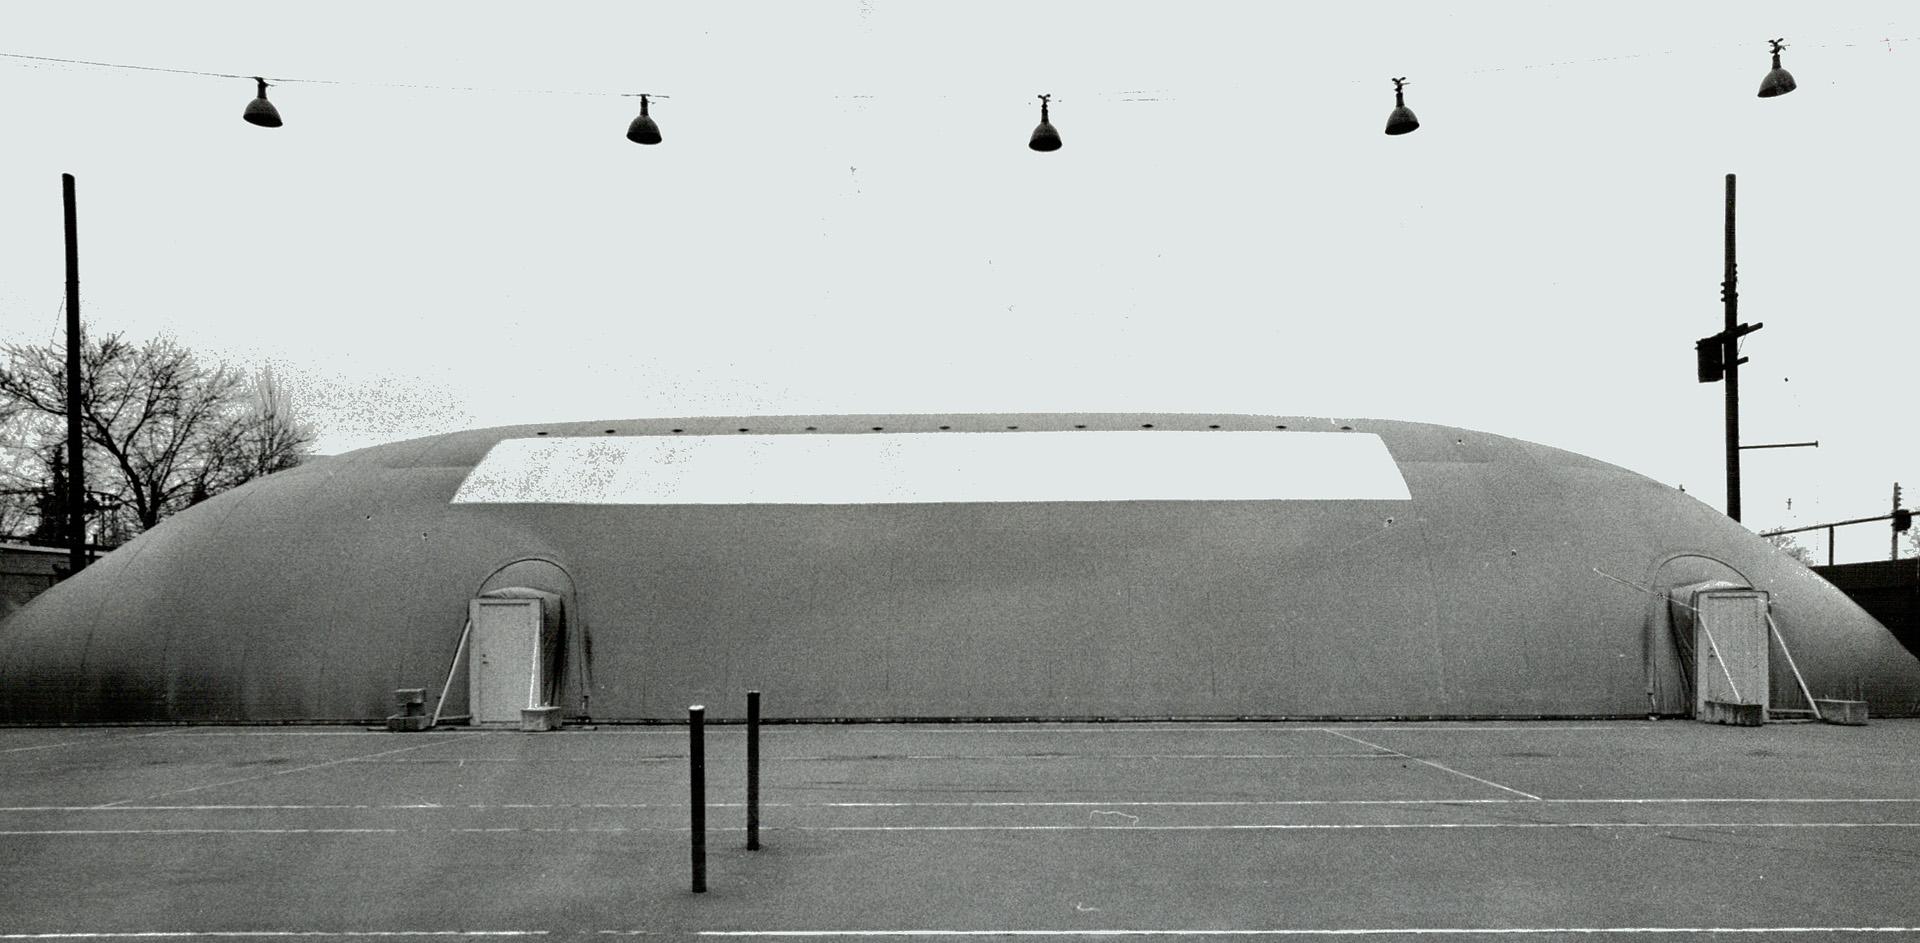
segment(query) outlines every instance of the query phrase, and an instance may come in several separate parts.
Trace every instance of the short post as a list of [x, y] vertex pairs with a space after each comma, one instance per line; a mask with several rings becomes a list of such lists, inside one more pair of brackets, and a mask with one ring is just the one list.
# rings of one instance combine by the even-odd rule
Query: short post
[[689, 722], [689, 752], [691, 873], [691, 888], [694, 893], [706, 893], [704, 745], [704, 705], [693, 705], [688, 708]]
[[761, 692], [754, 690], [747, 693], [748, 736], [747, 741], [747, 849], [756, 851], [761, 847], [759, 839], [759, 771], [760, 763], [759, 746], [760, 704]]

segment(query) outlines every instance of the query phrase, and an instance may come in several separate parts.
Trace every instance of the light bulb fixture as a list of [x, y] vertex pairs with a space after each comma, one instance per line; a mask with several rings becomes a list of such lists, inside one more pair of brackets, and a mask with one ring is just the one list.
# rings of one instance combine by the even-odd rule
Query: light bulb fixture
[[1777, 97], [1793, 91], [1797, 86], [1791, 74], [1781, 66], [1780, 56], [1785, 44], [1782, 39], [1771, 39], [1772, 68], [1764, 78], [1758, 92], [1758, 97], [1765, 98]]
[[1403, 89], [1408, 80], [1404, 77], [1392, 79], [1395, 91], [1396, 105], [1390, 114], [1385, 129], [1386, 135], [1399, 135], [1411, 132], [1419, 127], [1419, 123], [1412, 110], [1405, 106]]
[[645, 145], [659, 144], [664, 139], [656, 123], [649, 115], [649, 94], [641, 94], [641, 107], [640, 114], [632, 120], [626, 134], [627, 138], [632, 142]]
[[1050, 94], [1038, 95], [1041, 103], [1041, 121], [1030, 136], [1029, 149], [1040, 152], [1051, 152], [1061, 148], [1062, 142], [1059, 133], [1050, 123], [1049, 110]]
[[267, 128], [277, 128], [282, 126], [283, 122], [275, 106], [268, 100], [266, 90], [269, 84], [262, 78], [256, 76], [257, 96], [247, 105], [242, 117], [248, 123]]

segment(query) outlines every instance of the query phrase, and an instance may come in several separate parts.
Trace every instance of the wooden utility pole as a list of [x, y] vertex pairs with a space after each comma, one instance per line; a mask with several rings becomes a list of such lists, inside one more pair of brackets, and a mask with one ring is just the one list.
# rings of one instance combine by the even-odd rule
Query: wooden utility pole
[[1738, 308], [1735, 222], [1735, 175], [1730, 173], [1726, 175], [1725, 204], [1725, 253], [1723, 291], [1724, 308], [1725, 370], [1726, 487], [1728, 515], [1737, 522], [1741, 519], [1740, 462], [1739, 443], [1737, 326]]
[[1890, 560], [1895, 561], [1899, 560], [1899, 538], [1903, 530], [1899, 518], [1902, 507], [1902, 493], [1900, 483], [1894, 482], [1892, 493], [1892, 509], [1894, 521], [1890, 538]]
[[1740, 459], [1738, 389], [1738, 366], [1747, 361], [1738, 355], [1739, 338], [1762, 328], [1763, 324], [1743, 324], [1738, 322], [1738, 303], [1735, 222], [1735, 174], [1727, 174], [1725, 196], [1725, 261], [1722, 291], [1725, 313], [1724, 330], [1696, 342], [1699, 381], [1705, 383], [1725, 381], [1726, 385], [1725, 416], [1725, 438], [1727, 513], [1735, 522], [1741, 519]]
[[62, 174], [65, 233], [66, 297], [66, 412], [68, 437], [67, 448], [67, 497], [69, 549], [69, 576], [78, 574], [86, 565], [86, 493], [84, 468], [81, 408], [81, 327], [79, 311], [79, 291], [75, 179], [72, 174]]

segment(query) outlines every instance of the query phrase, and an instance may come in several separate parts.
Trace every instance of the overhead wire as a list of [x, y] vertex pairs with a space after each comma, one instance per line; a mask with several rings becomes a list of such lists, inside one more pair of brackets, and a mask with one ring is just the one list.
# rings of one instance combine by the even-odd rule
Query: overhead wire
[[[96, 68], [239, 80], [249, 78], [257, 83], [256, 93], [242, 115], [249, 124], [276, 129], [284, 124], [267, 91], [270, 86], [307, 84], [349, 87], [503, 95], [558, 95], [582, 97], [640, 97], [640, 114], [629, 123], [627, 139], [641, 145], [659, 144], [663, 139], [656, 121], [648, 113], [648, 100], [671, 98], [659, 93], [555, 88], [507, 88], [410, 82], [381, 82], [345, 79], [290, 77], [269, 78], [258, 75], [0, 51], [0, 59], [15, 65]], [[1571, 66], [1626, 62], [1677, 55], [1681, 50], [1667, 49], [1575, 59], [1567, 59], [1513, 66], [1497, 66], [1456, 73], [1454, 77], [1565, 68]], [[1384, 130], [1389, 135], [1403, 135], [1421, 126], [1405, 102], [1403, 90], [1408, 78], [1393, 78], [1395, 103]], [[1794, 79], [1781, 65], [1782, 40], [1771, 41], [1773, 69], [1761, 84], [1759, 97], [1768, 98], [1794, 91]], [[1041, 122], [1028, 143], [1031, 149], [1048, 153], [1061, 147], [1058, 131], [1049, 122], [1047, 108], [1050, 100], [1066, 103], [1068, 97], [1041, 95]], [[1175, 99], [1162, 89], [1129, 89], [1116, 91], [1089, 91], [1092, 98], [1125, 103], [1156, 103]], [[832, 99], [857, 101], [862, 108], [880, 95], [858, 93], [823, 96]], [[1859, 48], [1862, 43], [1826, 41], [1809, 44], [1814, 48]], [[1891, 52], [1894, 38], [1886, 35], [1867, 43], [1885, 43]], [[1449, 72], [1428, 73], [1445, 80]], [[1721, 42], [1712, 48], [1725, 49], [1731, 44]], [[1346, 84], [1358, 84], [1363, 80], [1353, 79]], [[1903, 44], [1913, 37], [1901, 37]]]
[[[637, 97], [643, 93], [594, 89], [519, 88], [374, 81], [346, 79], [265, 76], [271, 84], [309, 84], [357, 87], [491, 94], [602, 97]], [[1750, 44], [1719, 43], [1709, 46], [1618, 54], [1586, 58], [1552, 60], [1508, 66], [1492, 66], [1448, 73], [1427, 73], [1428, 77], [1467, 76], [1561, 68], [1666, 57], [1688, 52], [1727, 49]], [[234, 73], [6, 52], [0, 52], [0, 58], [28, 62], [230, 79], [252, 79], [259, 73]], [[1875, 45], [1920, 41], [1920, 36], [1883, 36], [1861, 41], [1798, 42], [1792, 45], [1801, 49], [1859, 48]], [[1136, 89], [1092, 92], [1098, 97], [1130, 102], [1153, 102], [1169, 100], [1164, 89]], [[867, 99], [886, 96], [864, 93], [827, 96], [832, 98]], [[1370, 84], [1378, 80], [1357, 78], [1348, 80], [1350, 84]], [[1067, 96], [1055, 96], [1055, 102], [1067, 102]], [[648, 93], [652, 98], [669, 98], [665, 95]], [[1852, 30], [1864, 35], [1868, 30]]]
[[[499, 94], [566, 95], [602, 97], [636, 97], [643, 93], [571, 89], [505, 88], [478, 86], [457, 86], [422, 83], [400, 83], [337, 79], [265, 76], [271, 85], [312, 84], [352, 87], [420, 90]], [[230, 79], [255, 79], [257, 74], [228, 73], [56, 57], [0, 52], [0, 58], [63, 65], [77, 65], [97, 68], [131, 70]], [[651, 94], [655, 98], [666, 98], [670, 96]]]
[[0, 57], [49, 63], [81, 65], [104, 68], [146, 71], [224, 78], [250, 78], [251, 76], [233, 74], [108, 62], [32, 55], [13, 53], [0, 53]]

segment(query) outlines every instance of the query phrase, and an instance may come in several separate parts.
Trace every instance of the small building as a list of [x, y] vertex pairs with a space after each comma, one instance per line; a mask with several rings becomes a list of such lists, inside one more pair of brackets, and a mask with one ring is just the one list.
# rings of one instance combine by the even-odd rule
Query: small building
[[20, 543], [0, 543], [0, 618], [3, 618], [61, 580], [67, 573], [68, 549]]
[[1920, 559], [1889, 560], [1813, 567], [1814, 571], [1832, 583], [1863, 609], [1888, 628], [1910, 652], [1920, 657]]

